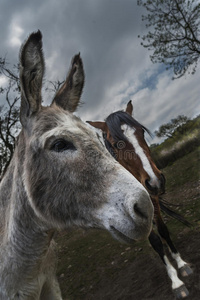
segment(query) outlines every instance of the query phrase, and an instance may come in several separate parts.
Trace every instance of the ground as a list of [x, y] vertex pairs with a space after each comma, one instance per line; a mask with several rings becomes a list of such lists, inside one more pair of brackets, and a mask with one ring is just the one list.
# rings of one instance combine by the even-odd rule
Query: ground
[[[86, 231], [80, 230], [73, 230], [67, 233], [60, 233], [57, 238], [59, 262], [58, 263], [58, 277], [62, 291], [64, 300], [143, 300], [147, 299], [152, 300], [172, 300], [176, 298], [171, 289], [171, 282], [167, 275], [165, 268], [158, 256], [149, 245], [147, 241], [142, 242], [132, 245], [119, 244], [118, 242], [113, 240], [109, 233], [104, 231], [90, 230]], [[186, 300], [200, 300], [200, 191], [199, 170], [200, 160], [198, 150], [187, 155], [170, 166], [163, 170], [167, 179], [167, 192], [164, 199], [175, 205], [180, 204], [180, 206], [170, 206], [176, 211], [184, 215], [192, 224], [190, 228], [164, 215], [164, 219], [170, 231], [172, 239], [180, 252], [183, 259], [190, 263], [194, 273], [187, 278], [181, 278], [185, 284], [190, 293]]]

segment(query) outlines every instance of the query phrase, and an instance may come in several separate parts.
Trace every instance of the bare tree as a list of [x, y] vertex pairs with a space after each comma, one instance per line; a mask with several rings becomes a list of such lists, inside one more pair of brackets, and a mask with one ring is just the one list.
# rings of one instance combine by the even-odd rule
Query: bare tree
[[6, 92], [6, 104], [0, 106], [0, 178], [5, 171], [10, 161], [14, 151], [15, 143], [15, 139], [19, 131], [20, 126], [19, 119], [19, 112], [18, 101], [20, 97], [19, 96], [11, 97], [10, 96], [11, 91], [9, 86]]
[[19, 66], [17, 65], [13, 65], [11, 68], [5, 57], [4, 58], [0, 57], [0, 75], [4, 75], [7, 79], [8, 78], [12, 86], [12, 88], [15, 84], [18, 90], [20, 90], [19, 77]]
[[59, 90], [62, 85], [63, 85], [64, 81], [61, 81], [57, 80], [55, 81], [48, 81], [48, 85], [45, 90], [51, 92], [55, 93]]
[[[20, 95], [19, 72], [19, 66], [15, 65], [11, 66], [7, 61], [6, 58], [0, 58], [0, 76], [4, 76], [7, 80], [7, 84], [6, 87], [0, 86], [0, 96], [4, 104], [0, 106], [0, 177], [1, 179], [6, 170], [12, 157], [14, 150], [15, 144], [15, 140], [19, 132], [21, 126], [19, 120], [19, 103]], [[57, 80], [58, 81], [47, 81], [47, 85], [46, 90], [52, 93], [56, 93], [61, 86], [65, 82]]]
[[20, 96], [19, 75], [18, 77], [19, 70], [18, 66], [14, 65], [11, 68], [5, 58], [0, 58], [0, 75], [5, 77], [7, 79], [7, 83], [6, 87], [0, 87], [0, 96], [2, 100], [3, 98], [3, 103], [0, 107], [0, 179], [5, 171], [10, 161], [14, 151], [15, 143], [15, 139], [19, 131], [20, 126], [19, 119], [19, 107], [18, 105]]
[[146, 27], [151, 30], [145, 35], [141, 37], [143, 41], [141, 44], [146, 48], [154, 51], [150, 58], [153, 63], [164, 63], [167, 67], [167, 69], [172, 68], [175, 76], [173, 78], [179, 78], [187, 72], [193, 74], [195, 73], [200, 55], [200, 3], [196, 0], [137, 0], [138, 5], [145, 7], [148, 13], [142, 16], [142, 20], [146, 23]]

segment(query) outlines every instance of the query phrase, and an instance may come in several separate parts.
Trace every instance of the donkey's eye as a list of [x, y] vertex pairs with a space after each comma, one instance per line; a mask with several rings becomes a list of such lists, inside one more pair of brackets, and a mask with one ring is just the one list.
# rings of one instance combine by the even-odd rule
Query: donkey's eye
[[52, 146], [51, 145], [51, 150], [57, 152], [61, 152], [69, 150], [76, 150], [76, 149], [73, 143], [68, 141], [62, 140], [57, 140], [57, 142], [56, 140]]

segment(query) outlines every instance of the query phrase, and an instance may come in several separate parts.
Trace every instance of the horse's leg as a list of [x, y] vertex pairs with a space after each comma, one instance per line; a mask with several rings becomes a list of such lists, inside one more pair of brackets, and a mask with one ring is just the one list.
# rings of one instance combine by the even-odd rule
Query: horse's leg
[[171, 254], [173, 258], [176, 262], [179, 270], [182, 276], [187, 276], [193, 273], [193, 272], [189, 265], [181, 258], [180, 254], [177, 250], [172, 241], [167, 227], [164, 223], [162, 219], [161, 215], [157, 215], [156, 222], [159, 234], [167, 243], [169, 247]]
[[41, 300], [63, 300], [63, 297], [62, 299], [60, 288], [56, 278], [55, 277], [50, 280], [45, 282], [44, 287], [43, 285], [42, 291], [40, 297]]
[[149, 236], [149, 240], [151, 245], [153, 248], [159, 255], [161, 259], [165, 265], [168, 275], [170, 278], [172, 282], [172, 288], [178, 299], [182, 299], [188, 296], [190, 294], [189, 293], [183, 282], [178, 278], [177, 273], [174, 267], [172, 266], [164, 252], [164, 248], [161, 240], [159, 236], [152, 230]]
[[152, 202], [154, 206], [154, 217], [159, 234], [166, 242], [168, 246], [170, 251], [173, 258], [176, 262], [181, 275], [185, 277], [193, 273], [193, 272], [189, 265], [184, 261], [182, 259], [179, 253], [173, 243], [170, 237], [170, 235], [167, 227], [164, 223], [161, 215], [159, 203], [159, 198], [157, 197], [151, 197]]

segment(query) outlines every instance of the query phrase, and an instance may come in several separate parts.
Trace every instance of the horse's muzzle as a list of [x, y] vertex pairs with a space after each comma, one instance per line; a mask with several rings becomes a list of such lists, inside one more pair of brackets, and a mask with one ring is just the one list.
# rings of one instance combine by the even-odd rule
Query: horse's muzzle
[[165, 181], [165, 176], [161, 173], [160, 177], [158, 181], [158, 184], [154, 185], [152, 185], [150, 184], [150, 180], [145, 180], [145, 186], [149, 193], [149, 194], [154, 196], [161, 195], [165, 193], [165, 185], [166, 179]]

